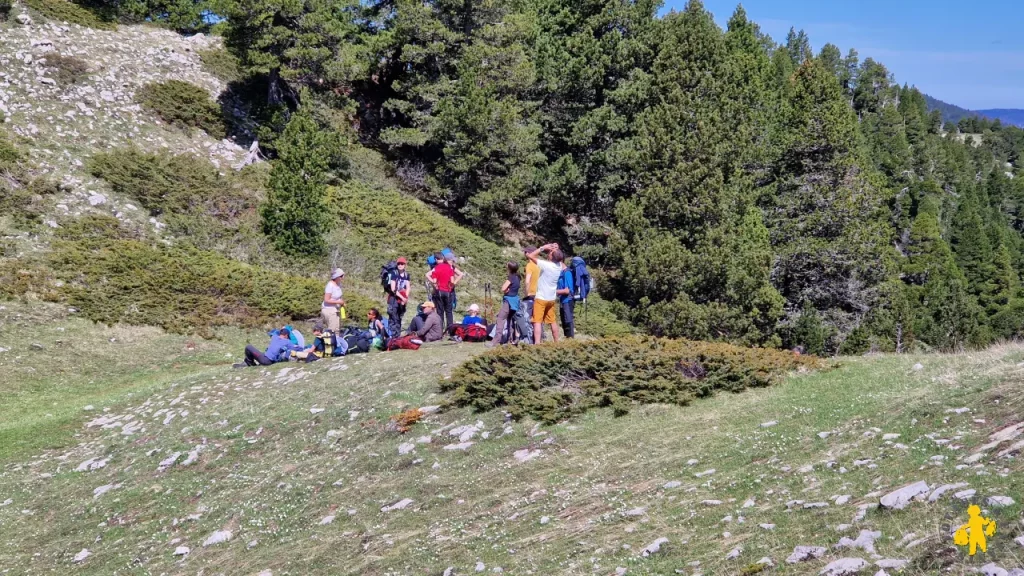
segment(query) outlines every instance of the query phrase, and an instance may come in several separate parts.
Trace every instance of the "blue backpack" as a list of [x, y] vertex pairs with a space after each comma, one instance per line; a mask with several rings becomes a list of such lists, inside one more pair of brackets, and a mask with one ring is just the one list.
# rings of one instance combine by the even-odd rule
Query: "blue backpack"
[[574, 289], [574, 299], [578, 301], [586, 301], [587, 297], [592, 289], [592, 280], [585, 262], [582, 258], [577, 256], [572, 258], [570, 269], [572, 273]]

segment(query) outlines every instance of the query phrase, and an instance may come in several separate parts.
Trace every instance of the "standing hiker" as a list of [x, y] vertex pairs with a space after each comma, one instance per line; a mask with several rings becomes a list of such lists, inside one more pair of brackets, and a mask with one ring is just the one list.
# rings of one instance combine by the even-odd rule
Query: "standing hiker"
[[505, 342], [512, 342], [515, 329], [515, 316], [519, 310], [521, 305], [519, 294], [521, 281], [518, 273], [519, 265], [514, 261], [509, 261], [506, 265], [508, 276], [501, 288], [503, 296], [502, 304], [496, 319], [494, 337], [490, 345], [492, 347]]
[[574, 313], [575, 305], [573, 271], [566, 265], [563, 260], [561, 264], [561, 273], [559, 277], [556, 293], [559, 300], [559, 309], [563, 333], [566, 338], [574, 338], [575, 329], [574, 322]]
[[[427, 277], [436, 289], [437, 302], [439, 306], [437, 313], [442, 319], [443, 323], [442, 330], [448, 330], [454, 323], [453, 294], [455, 286], [461, 279], [463, 275], [461, 271], [457, 271], [448, 257], [441, 261], [428, 273]], [[450, 260], [454, 262], [454, 255], [450, 255]]]
[[321, 311], [321, 317], [327, 326], [328, 330], [337, 333], [340, 329], [340, 310], [345, 304], [341, 283], [344, 273], [343, 269], [337, 268], [332, 271], [330, 280], [325, 287]]
[[[551, 243], [536, 249], [527, 255], [530, 261], [535, 263], [540, 270], [532, 317], [534, 337], [534, 343], [540, 343], [542, 337], [544, 324], [548, 324], [551, 329], [553, 341], [557, 342], [559, 337], [555, 311], [558, 297], [557, 290], [559, 279], [562, 273], [563, 254], [556, 243]], [[543, 253], [547, 253], [550, 260], [538, 258]]]
[[[528, 256], [525, 268], [525, 278], [526, 294], [522, 300], [522, 314], [528, 322], [532, 323], [534, 304], [538, 286], [538, 282], [540, 274], [540, 270], [536, 262], [528, 258], [529, 254], [537, 250], [536, 246], [529, 245], [524, 250], [524, 256]], [[525, 335], [525, 337], [532, 340], [533, 336], [533, 332], [531, 329], [529, 334]], [[533, 341], [533, 343], [539, 343], [539, 341]]]
[[396, 260], [397, 269], [391, 271], [386, 292], [389, 333], [394, 336], [401, 335], [402, 318], [406, 310], [411, 286], [410, 277], [407, 271], [407, 260], [403, 256]]

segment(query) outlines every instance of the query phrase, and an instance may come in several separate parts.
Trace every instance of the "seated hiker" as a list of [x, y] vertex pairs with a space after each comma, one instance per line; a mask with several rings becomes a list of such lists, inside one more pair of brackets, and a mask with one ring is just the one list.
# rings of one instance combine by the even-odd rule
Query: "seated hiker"
[[425, 342], [431, 342], [440, 341], [443, 337], [443, 329], [441, 319], [437, 313], [433, 302], [427, 301], [422, 304], [426, 317], [421, 328], [415, 333], [419, 339]]
[[414, 316], [406, 333], [412, 335], [418, 332], [422, 327], [427, 317], [427, 315], [421, 303], [417, 308], [417, 314]]
[[384, 321], [378, 309], [372, 308], [367, 314], [369, 324], [368, 329], [373, 341], [373, 347], [381, 350], [385, 349], [386, 343], [389, 338], [388, 326]]
[[479, 306], [476, 304], [472, 304], [465, 315], [462, 323], [453, 327], [452, 332], [452, 339], [456, 341], [481, 342], [486, 340], [488, 333], [488, 327], [484, 319], [479, 316]]
[[310, 352], [319, 358], [343, 356], [346, 354], [348, 346], [346, 341], [335, 333], [325, 329], [322, 325], [316, 324], [313, 330], [314, 339], [312, 348]]
[[[292, 351], [302, 351], [302, 347], [292, 342], [289, 337], [289, 331], [286, 329], [280, 329], [271, 339], [265, 352], [261, 352], [253, 345], [247, 345], [245, 349], [245, 360], [244, 365], [249, 366], [254, 366], [259, 365], [266, 366], [283, 361], [287, 361]], [[242, 364], [236, 364], [235, 367], [242, 367]]]
[[483, 318], [479, 316], [480, 309], [477, 304], [471, 304], [471, 305], [464, 316], [462, 324], [464, 326], [479, 325], [486, 327], [486, 323]]

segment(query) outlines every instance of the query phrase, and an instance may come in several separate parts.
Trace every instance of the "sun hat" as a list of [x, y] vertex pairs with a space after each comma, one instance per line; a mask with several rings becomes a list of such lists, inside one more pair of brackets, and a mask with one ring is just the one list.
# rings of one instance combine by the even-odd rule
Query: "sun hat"
[[337, 269], [334, 269], [331, 275], [332, 280], [336, 279], [345, 275], [344, 271], [340, 268], [335, 268]]

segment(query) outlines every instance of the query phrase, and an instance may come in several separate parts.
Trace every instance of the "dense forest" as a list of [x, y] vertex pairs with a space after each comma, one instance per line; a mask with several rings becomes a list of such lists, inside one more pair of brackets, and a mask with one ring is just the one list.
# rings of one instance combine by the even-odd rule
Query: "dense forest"
[[264, 229], [291, 250], [322, 250], [317, 205], [330, 178], [346, 178], [346, 150], [363, 145], [383, 152], [406, 191], [494, 239], [543, 237], [563, 242], [597, 268], [598, 290], [635, 324], [655, 334], [771, 346], [803, 346], [816, 354], [974, 347], [1024, 332], [1020, 274], [1024, 269], [1024, 186], [1014, 176], [1024, 144], [1024, 131], [976, 116], [945, 123], [916, 88], [898, 82], [882, 63], [827, 43], [815, 54], [806, 33], [794, 30], [780, 43], [762, 33], [739, 6], [723, 31], [698, 0], [691, 0], [683, 11], [660, 16], [656, 0], [255, 0], [95, 2], [111, 18], [161, 20], [185, 32], [213, 27], [240, 62], [245, 76], [232, 87], [256, 120], [263, 149], [277, 159], [263, 213]]

